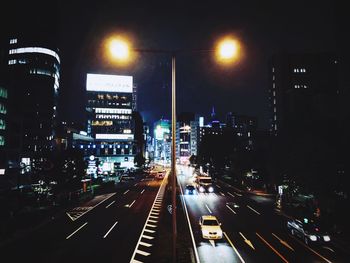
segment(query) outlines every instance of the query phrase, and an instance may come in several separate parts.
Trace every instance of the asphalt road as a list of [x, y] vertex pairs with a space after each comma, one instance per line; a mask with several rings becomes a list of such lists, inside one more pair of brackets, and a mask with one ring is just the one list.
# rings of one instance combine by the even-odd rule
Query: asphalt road
[[[183, 195], [188, 213], [188, 219], [190, 222], [194, 241], [196, 248], [197, 260], [202, 263], [229, 262], [348, 262], [348, 256], [346, 254], [331, 243], [324, 245], [307, 245], [300, 239], [290, 234], [286, 227], [288, 216], [280, 213], [275, 210], [273, 197], [260, 196], [239, 192], [239, 190], [221, 182], [216, 182], [214, 193], [201, 193], [197, 195]], [[216, 215], [222, 224], [222, 229], [224, 232], [224, 238], [219, 241], [211, 241], [202, 239], [198, 222], [200, 215]], [[193, 180], [193, 171], [191, 167], [178, 166], [178, 179], [183, 193], [185, 185]]]
[[119, 185], [115, 192], [106, 195], [100, 196], [84, 205], [78, 207], [55, 219], [30, 234], [0, 248], [1, 262], [50, 262], [54, 263], [71, 262], [129, 262], [133, 260], [141, 260], [152, 254], [153, 246], [152, 242], [156, 234], [158, 219], [158, 214], [162, 208], [161, 200], [165, 185], [162, 180], [154, 180], [150, 178], [140, 178], [135, 180]]

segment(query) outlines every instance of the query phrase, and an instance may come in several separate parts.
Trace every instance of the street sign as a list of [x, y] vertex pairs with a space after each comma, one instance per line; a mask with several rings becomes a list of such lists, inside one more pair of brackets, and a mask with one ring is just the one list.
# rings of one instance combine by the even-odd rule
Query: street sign
[[167, 208], [168, 211], [171, 215], [172, 213], [172, 205], [168, 205]]

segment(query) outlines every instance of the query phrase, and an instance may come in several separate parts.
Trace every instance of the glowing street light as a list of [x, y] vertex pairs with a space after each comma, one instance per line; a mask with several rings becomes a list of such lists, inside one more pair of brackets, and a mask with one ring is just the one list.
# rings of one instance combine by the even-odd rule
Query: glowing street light
[[219, 62], [228, 63], [234, 62], [238, 60], [238, 59], [241, 54], [240, 46], [239, 42], [235, 39], [231, 38], [225, 38], [218, 43], [216, 47], [216, 58]]
[[127, 43], [121, 40], [114, 40], [109, 44], [111, 45], [110, 49], [112, 56], [116, 57], [117, 59], [121, 59], [123, 60], [128, 58], [129, 56], [129, 48]]

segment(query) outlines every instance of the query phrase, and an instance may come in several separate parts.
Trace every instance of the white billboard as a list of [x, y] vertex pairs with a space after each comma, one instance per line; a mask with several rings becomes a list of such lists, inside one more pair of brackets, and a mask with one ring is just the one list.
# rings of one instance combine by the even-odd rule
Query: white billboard
[[132, 134], [96, 134], [96, 139], [100, 139], [117, 140], [132, 140], [134, 139], [134, 135]]
[[96, 74], [87, 74], [86, 89], [88, 91], [92, 91], [113, 92], [117, 92], [132, 93], [133, 91], [133, 77], [131, 76], [116, 75]]

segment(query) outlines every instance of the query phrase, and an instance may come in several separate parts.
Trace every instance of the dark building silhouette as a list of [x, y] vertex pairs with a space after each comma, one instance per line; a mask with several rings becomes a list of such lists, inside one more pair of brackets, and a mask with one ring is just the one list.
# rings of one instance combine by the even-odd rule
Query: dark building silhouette
[[339, 92], [338, 83], [338, 70], [337, 59], [335, 55], [328, 53], [318, 53], [316, 54], [282, 54], [273, 56], [270, 63], [269, 70], [269, 88], [270, 126], [270, 133], [276, 136], [281, 133], [314, 129], [321, 129], [325, 127], [333, 126], [337, 120], [338, 112], [338, 96]]
[[20, 161], [21, 158], [35, 158], [53, 150], [55, 143], [55, 129], [57, 117], [57, 103], [59, 90], [60, 70], [60, 59], [57, 49], [51, 45], [49, 40], [33, 36], [28, 37], [22, 36], [16, 37], [11, 37], [8, 41], [5, 49], [7, 54], [5, 58], [7, 66], [6, 68], [8, 93], [8, 132], [7, 149], [10, 159]]

